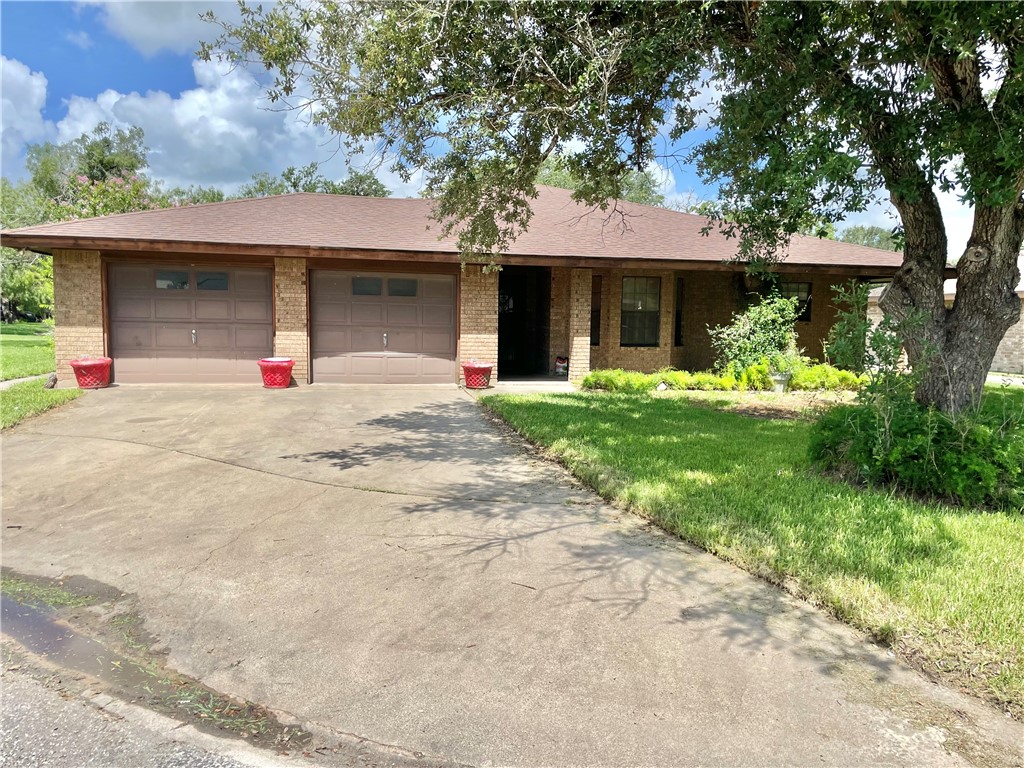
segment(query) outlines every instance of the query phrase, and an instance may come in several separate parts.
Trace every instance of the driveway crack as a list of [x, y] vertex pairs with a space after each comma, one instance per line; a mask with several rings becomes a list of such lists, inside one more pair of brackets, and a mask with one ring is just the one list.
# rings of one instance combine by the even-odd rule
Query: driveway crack
[[272, 513], [251, 524], [246, 528], [237, 532], [231, 539], [209, 550], [205, 558], [200, 562], [186, 570], [182, 575], [176, 586], [166, 592], [162, 597], [166, 597], [180, 589], [191, 575], [210, 562], [214, 555], [218, 552], [238, 542], [240, 538], [251, 533], [271, 520], [282, 515], [291, 513], [306, 504], [325, 495], [329, 489], [325, 489], [301, 500], [289, 507]]
[[190, 458], [222, 464], [226, 466], [302, 483], [338, 489], [399, 496], [430, 501], [496, 503], [515, 505], [561, 507], [565, 504], [564, 500], [520, 499], [510, 497], [493, 497], [469, 495], [436, 495], [424, 492], [413, 492], [370, 487], [363, 485], [351, 485], [295, 476], [263, 468], [255, 467], [221, 458], [208, 456], [182, 449], [159, 445], [142, 441], [119, 438], [34, 431], [20, 430], [20, 434], [68, 439], [94, 440], [133, 445], [176, 454]]

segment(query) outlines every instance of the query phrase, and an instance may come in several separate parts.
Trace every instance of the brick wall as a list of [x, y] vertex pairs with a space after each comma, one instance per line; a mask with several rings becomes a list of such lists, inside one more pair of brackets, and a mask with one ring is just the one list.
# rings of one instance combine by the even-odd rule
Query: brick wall
[[[460, 281], [460, 325], [459, 356], [460, 364], [473, 361], [493, 363], [492, 381], [497, 381], [498, 331], [498, 271], [484, 273], [481, 265], [464, 265]], [[458, 376], [463, 380], [461, 368]]]
[[275, 324], [274, 355], [294, 358], [293, 378], [299, 385], [309, 382], [308, 296], [306, 260], [302, 258], [275, 258], [274, 279], [275, 301]]
[[551, 271], [549, 330], [548, 349], [549, 353], [548, 368], [548, 373], [553, 374], [555, 370], [555, 358], [559, 356], [570, 356], [570, 276], [573, 269], [561, 267], [553, 267]]
[[[674, 278], [674, 273], [666, 271], [628, 270], [594, 270], [592, 274], [600, 274], [602, 279], [601, 346], [591, 349], [591, 364], [593, 368], [623, 368], [629, 370], [652, 371], [671, 365]], [[658, 347], [620, 347], [622, 280], [624, 276], [661, 277], [660, 296], [661, 309], [660, 316], [659, 343]]]
[[[997, 350], [991, 370], [1006, 373], [1024, 373], [1024, 318], [1008, 330]], [[1022, 295], [1022, 301], [1024, 301], [1024, 295]]]
[[572, 269], [569, 281], [569, 309], [568, 326], [569, 348], [569, 379], [574, 382], [582, 379], [591, 371], [591, 357], [590, 334], [592, 287], [592, 271], [588, 269]]
[[[652, 371], [667, 366], [694, 371], [708, 370], [715, 363], [715, 354], [707, 328], [729, 323], [740, 306], [743, 293], [750, 290], [745, 286], [743, 274], [735, 272], [683, 272], [627, 270], [594, 270], [602, 279], [601, 346], [592, 348], [592, 368], [624, 368], [629, 370]], [[653, 276], [661, 278], [661, 309], [659, 346], [655, 348], [620, 347], [621, 298], [623, 276]], [[845, 280], [839, 276], [795, 273], [785, 275], [785, 282], [811, 282], [812, 307], [811, 320], [796, 324], [798, 344], [809, 356], [820, 359], [823, 354], [823, 342], [835, 320], [838, 309], [833, 304], [831, 286]], [[683, 345], [675, 346], [676, 281], [680, 277], [683, 281], [682, 308]]]
[[68, 362], [83, 356], [99, 357], [105, 354], [103, 326], [104, 322], [103, 283], [100, 255], [99, 251], [54, 250], [53, 257], [54, 291], [55, 348], [58, 380], [62, 383], [75, 383], [75, 376]]

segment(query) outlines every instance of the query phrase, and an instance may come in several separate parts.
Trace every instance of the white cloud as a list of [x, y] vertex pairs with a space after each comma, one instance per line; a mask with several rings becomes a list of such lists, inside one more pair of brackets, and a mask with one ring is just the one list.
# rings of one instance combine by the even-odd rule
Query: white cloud
[[125, 40], [145, 56], [151, 56], [162, 51], [184, 54], [196, 50], [203, 39], [210, 39], [216, 36], [217, 27], [201, 20], [199, 15], [211, 9], [218, 16], [237, 21], [237, 9], [235, 3], [222, 0], [208, 0], [201, 2], [170, 0], [125, 0], [117, 2], [110, 2], [103, 0], [87, 0], [85, 4], [97, 7], [104, 26], [113, 34]]
[[87, 50], [93, 46], [93, 40], [85, 30], [78, 30], [76, 31], [69, 31], [64, 34], [64, 39], [82, 50]]
[[42, 112], [46, 101], [47, 79], [41, 72], [33, 72], [22, 62], [0, 56], [0, 70], [2, 101], [0, 105], [0, 143], [2, 150], [0, 157], [0, 167], [4, 176], [16, 177], [21, 175], [24, 148], [26, 144], [42, 141], [50, 136], [53, 126], [44, 119]]
[[[68, 101], [66, 117], [57, 124], [59, 141], [72, 140], [104, 120], [116, 127], [141, 126], [150, 151], [149, 175], [171, 186], [214, 185], [232, 193], [258, 170], [277, 174], [290, 165], [303, 166], [313, 162], [322, 163], [321, 173], [336, 181], [347, 175], [344, 156], [338, 150], [337, 139], [310, 125], [296, 112], [268, 110], [264, 87], [252, 72], [219, 63], [194, 61], [193, 68], [197, 86], [174, 97], [162, 91], [123, 93], [110, 89], [93, 98], [74, 97]], [[386, 186], [400, 196], [415, 196], [423, 183], [418, 174], [407, 183], [388, 170], [386, 161], [377, 173]], [[361, 167], [368, 158], [354, 158], [355, 167]]]

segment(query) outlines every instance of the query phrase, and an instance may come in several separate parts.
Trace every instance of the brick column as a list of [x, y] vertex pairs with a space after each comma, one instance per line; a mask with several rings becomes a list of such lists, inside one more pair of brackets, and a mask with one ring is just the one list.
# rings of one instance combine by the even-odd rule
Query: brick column
[[307, 322], [308, 312], [306, 259], [302, 258], [275, 258], [274, 282], [275, 294], [275, 322], [274, 355], [294, 358], [293, 378], [299, 385], [309, 382], [309, 336]]
[[[493, 363], [492, 382], [497, 381], [498, 329], [498, 271], [484, 273], [481, 265], [464, 265], [460, 279], [460, 325], [459, 356], [460, 364], [474, 361]], [[461, 383], [463, 377], [460, 365], [459, 378]]]
[[571, 304], [570, 287], [570, 277], [571, 269], [563, 267], [552, 267], [551, 272], [551, 280], [549, 306], [549, 333], [548, 346], [549, 350], [548, 373], [553, 374], [555, 370], [555, 362], [557, 356], [571, 356], [572, 347], [570, 335], [570, 308]]
[[569, 324], [569, 380], [575, 382], [582, 380], [591, 370], [590, 323], [591, 319], [592, 273], [591, 269], [572, 269], [570, 277]]
[[99, 251], [55, 250], [53, 255], [55, 343], [56, 367], [58, 379], [61, 383], [75, 383], [75, 376], [68, 362], [83, 356], [99, 357], [105, 354], [103, 323], [104, 316], [102, 271]]

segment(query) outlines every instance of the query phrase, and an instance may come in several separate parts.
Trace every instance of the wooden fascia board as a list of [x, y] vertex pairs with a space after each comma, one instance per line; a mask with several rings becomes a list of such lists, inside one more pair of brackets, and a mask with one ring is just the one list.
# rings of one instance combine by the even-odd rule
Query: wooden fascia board
[[[161, 253], [218, 257], [231, 256], [294, 257], [324, 260], [344, 260], [392, 261], [459, 264], [458, 253], [437, 251], [387, 250], [231, 243], [79, 237], [58, 237], [34, 235], [10, 235], [3, 238], [3, 245], [49, 254], [58, 249], [79, 250], [98, 250], [102, 252]], [[497, 261], [502, 265], [547, 266], [579, 268], [730, 272], [744, 271], [745, 264], [732, 261], [712, 261], [543, 255], [516, 255], [503, 255]], [[847, 264], [794, 264], [783, 261], [775, 267], [779, 273], [819, 273], [885, 279], [896, 274], [899, 266]], [[477, 259], [467, 263], [483, 263]], [[947, 270], [952, 277], [956, 270]]]

